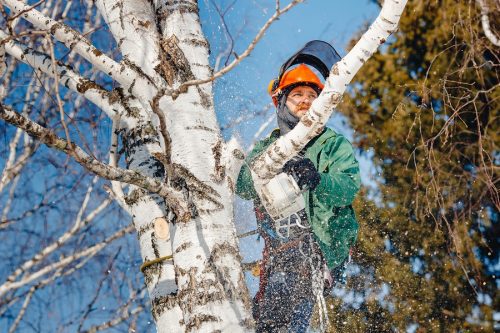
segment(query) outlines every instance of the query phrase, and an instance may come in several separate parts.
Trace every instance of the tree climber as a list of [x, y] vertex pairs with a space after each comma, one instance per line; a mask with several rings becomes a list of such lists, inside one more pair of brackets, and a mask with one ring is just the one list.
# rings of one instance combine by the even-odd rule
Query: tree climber
[[[288, 60], [281, 68], [278, 79], [271, 81], [268, 89], [276, 108], [278, 128], [272, 131], [269, 137], [257, 143], [247, 159], [239, 174], [236, 192], [242, 199], [253, 200], [259, 233], [265, 242], [260, 269], [260, 286], [254, 300], [254, 314], [257, 324], [257, 332], [306, 332], [314, 305], [317, 300], [324, 303], [323, 294], [330, 292], [336, 282], [340, 280], [349, 257], [350, 249], [357, 237], [358, 224], [351, 204], [360, 186], [359, 168], [350, 142], [343, 136], [327, 128], [309, 142], [301, 152], [285, 164], [280, 174], [273, 179], [282, 179], [274, 183], [281, 184], [271, 190], [264, 201], [255, 190], [250, 169], [251, 161], [262, 152], [281, 135], [285, 135], [295, 127], [325, 86], [308, 65], [315, 67], [326, 79], [333, 64], [341, 59], [329, 43], [313, 40]], [[286, 205], [273, 203], [280, 191], [286, 191], [285, 195], [292, 203]], [[292, 179], [295, 185], [288, 187], [284, 186], [286, 179]], [[289, 210], [283, 213], [278, 207], [285, 207]], [[296, 210], [290, 214], [291, 205]]]

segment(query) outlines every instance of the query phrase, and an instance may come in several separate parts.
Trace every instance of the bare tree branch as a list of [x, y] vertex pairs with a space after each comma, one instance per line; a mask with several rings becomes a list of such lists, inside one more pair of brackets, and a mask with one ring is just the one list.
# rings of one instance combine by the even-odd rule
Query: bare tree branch
[[27, 296], [26, 296], [20, 311], [19, 312], [14, 322], [9, 329], [8, 333], [12, 333], [16, 331], [16, 329], [24, 315], [29, 304], [35, 291], [36, 291], [36, 287], [34, 286], [30, 288], [30, 289]]
[[113, 241], [134, 230], [133, 224], [127, 227], [122, 229], [95, 245], [85, 249], [70, 256], [65, 257], [59, 261], [44, 267], [36, 272], [23, 276], [22, 280], [14, 281], [8, 281], [0, 286], [0, 296], [2, 296], [9, 291], [20, 288], [33, 281], [43, 276], [56, 269], [66, 266], [79, 259], [87, 256], [94, 255], [103, 249]]
[[[87, 99], [99, 107], [112, 118], [115, 114], [124, 112], [124, 108], [115, 92], [110, 92], [93, 82], [75, 73], [70, 67], [58, 64], [55, 70], [61, 79], [60, 82], [66, 87], [81, 94]], [[50, 56], [31, 49], [11, 39], [5, 43], [6, 50], [10, 55], [36, 69], [38, 69], [53, 78], [55, 77], [54, 69]], [[0, 38], [6, 39], [11, 38], [0, 29]]]
[[97, 160], [89, 155], [79, 147], [74, 144], [70, 147], [67, 141], [59, 137], [51, 131], [7, 108], [0, 104], [0, 118], [13, 125], [24, 130], [31, 136], [39, 140], [49, 146], [65, 153], [72, 157], [81, 165], [88, 170], [105, 179], [118, 181], [135, 185], [164, 197], [171, 206], [179, 221], [184, 221], [191, 216], [187, 203], [185, 203], [183, 195], [170, 187], [153, 178], [144, 176], [135, 171], [112, 167]]
[[[109, 157], [109, 165], [112, 167], [118, 167], [118, 135], [120, 120], [119, 114], [117, 117], [113, 118], [112, 122], [111, 137], [111, 143]], [[106, 189], [114, 198], [121, 207], [131, 215], [130, 207], [125, 203], [125, 197], [121, 183], [117, 181], [111, 181], [112, 186], [110, 190]]]
[[[60, 120], [65, 132], [66, 138], [68, 142], [70, 147], [72, 146], [69, 131], [65, 119], [64, 113], [63, 103], [60, 96], [59, 89], [59, 75], [57, 71], [53, 71], [53, 74], [55, 83], [54, 88], [58, 107], [60, 116]], [[46, 40], [49, 46], [51, 62], [52, 64], [52, 68], [57, 68], [55, 56], [54, 47], [52, 41], [48, 35], [46, 35]]]
[[110, 200], [106, 200], [104, 201], [83, 219], [83, 213], [87, 206], [94, 186], [98, 179], [97, 175], [93, 180], [87, 191], [87, 192], [76, 218], [73, 227], [62, 235], [53, 243], [47, 246], [32, 258], [21, 265], [6, 280], [13, 281], [25, 272], [41, 261], [65, 243], [79, 231], [83, 227], [91, 221], [110, 204]]
[[[82, 327], [90, 312], [91, 312], [94, 305], [97, 300], [100, 293], [103, 287], [104, 283], [108, 278], [108, 274], [106, 273], [104, 274], [103, 274], [99, 282], [94, 296], [90, 303], [88, 304], [84, 313], [82, 316], [79, 324], [77, 330], [79, 333], [82, 329]], [[121, 249], [119, 249], [115, 255], [111, 258], [110, 259], [108, 264], [104, 271], [105, 272], [110, 272], [117, 257], [118, 256]]]
[[99, 70], [109, 75], [126, 89], [132, 88], [138, 85], [143, 86], [150, 86], [152, 82], [142, 77], [131, 67], [123, 62], [117, 63], [98, 49], [83, 36], [79, 32], [64, 24], [45, 16], [34, 8], [31, 8], [19, 0], [2, 0], [1, 2], [8, 7], [15, 13], [25, 12], [22, 17], [40, 29], [48, 31], [59, 41], [65, 44], [69, 49], [74, 51], [83, 57]]
[[[126, 320], [133, 316], [134, 316], [144, 311], [144, 307], [140, 306], [137, 306], [137, 307], [131, 310], [126, 309], [124, 310], [122, 315], [109, 321], [102, 324], [91, 327], [89, 330], [85, 331], [82, 332], [87, 333], [93, 333], [113, 327]], [[128, 303], [127, 306], [128, 308]]]
[[172, 92], [172, 96], [176, 96], [181, 92], [186, 90], [188, 86], [198, 85], [206, 83], [211, 82], [225, 74], [230, 71], [244, 59], [251, 54], [257, 43], [259, 42], [273, 22], [279, 19], [280, 16], [287, 12], [291, 9], [298, 4], [303, 2], [305, 0], [293, 0], [292, 2], [282, 9], [279, 8], [279, 2], [277, 2], [277, 7], [275, 12], [262, 27], [244, 52], [240, 55], [235, 55], [235, 59], [228, 65], [223, 68], [217, 72], [211, 77], [206, 79], [195, 80], [191, 80], [184, 83], [180, 85], [178, 89]]
[[215, 8], [221, 20], [223, 26], [223, 30], [227, 40], [229, 42], [225, 50], [220, 53], [216, 58], [214, 68], [215, 72], [219, 70], [220, 63], [222, 58], [226, 56], [226, 60], [224, 63], [225, 66], [228, 62], [234, 47], [234, 40], [230, 32], [226, 23], [225, 16], [227, 12], [234, 4], [234, 2], [227, 6], [226, 10], [222, 11], [222, 9], [216, 4], [214, 0], [210, 0], [211, 3]]

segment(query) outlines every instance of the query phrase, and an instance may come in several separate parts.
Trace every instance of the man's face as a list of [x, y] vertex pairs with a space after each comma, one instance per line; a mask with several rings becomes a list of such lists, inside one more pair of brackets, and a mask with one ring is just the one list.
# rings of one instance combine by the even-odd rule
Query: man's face
[[289, 109], [293, 115], [300, 119], [308, 110], [313, 102], [318, 96], [317, 92], [312, 88], [308, 86], [298, 86], [293, 89], [289, 93], [286, 101], [286, 105]]

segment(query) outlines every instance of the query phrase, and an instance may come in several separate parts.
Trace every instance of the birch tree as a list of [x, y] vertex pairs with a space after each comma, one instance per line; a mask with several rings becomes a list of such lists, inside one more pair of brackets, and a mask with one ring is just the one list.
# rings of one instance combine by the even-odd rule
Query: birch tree
[[[251, 331], [253, 327], [250, 298], [244, 280], [233, 218], [233, 204], [235, 180], [244, 156], [235, 140], [224, 141], [216, 117], [213, 99], [213, 81], [231, 70], [250, 54], [271, 24], [302, 1], [295, 0], [282, 4], [277, 0], [275, 10], [246, 49], [230, 63], [215, 73], [209, 65], [209, 46], [202, 32], [197, 1], [98, 0], [87, 3], [87, 13], [98, 13], [107, 26], [117, 46], [117, 54], [107, 54], [62, 19], [72, 5], [71, 1], [66, 2], [60, 17], [52, 17], [48, 12], [52, 2], [44, 3], [46, 11], [37, 9], [43, 2], [29, 4], [19, 0], [1, 0], [6, 20], [0, 32], [2, 69], [8, 73], [22, 62], [35, 71], [34, 81], [44, 77], [52, 83], [58, 123], [54, 128], [43, 125], [43, 117], [36, 119], [4, 102], [0, 106], [0, 118], [19, 129], [16, 136], [25, 140], [24, 154], [28, 156], [42, 143], [74, 160], [97, 177], [109, 181], [108, 195], [133, 217], [133, 226], [139, 242], [143, 263], [141, 267], [151, 303], [151, 311], [159, 332], [208, 331]], [[283, 164], [306, 145], [324, 126], [353, 76], [395, 29], [406, 2], [389, 0], [384, 3], [380, 15], [350, 53], [332, 68], [324, 90], [295, 129], [272, 145], [253, 165], [257, 184], [264, 184], [280, 170]], [[112, 124], [111, 150], [107, 161], [92, 154], [78, 136], [78, 125], [65, 108], [60, 89], [69, 90], [98, 107]], [[0, 285], [0, 298], [33, 280], [43, 277], [48, 272], [26, 273], [38, 261], [56, 248], [49, 246], [26, 262]], [[16, 156], [7, 160], [8, 172], [2, 175], [2, 185], [15, 180], [16, 168], [23, 168], [23, 164], [14, 163]], [[72, 228], [54, 244], [62, 243], [81, 227], [81, 216]], [[96, 247], [66, 258], [62, 262], [70, 262], [100, 248]], [[120, 166], [118, 147], [120, 137], [125, 155], [125, 167]], [[127, 227], [104, 240], [102, 247], [132, 228]], [[76, 67], [70, 62], [74, 57], [82, 60]], [[10, 93], [4, 84], [5, 98]], [[96, 73], [105, 78], [96, 80]]]

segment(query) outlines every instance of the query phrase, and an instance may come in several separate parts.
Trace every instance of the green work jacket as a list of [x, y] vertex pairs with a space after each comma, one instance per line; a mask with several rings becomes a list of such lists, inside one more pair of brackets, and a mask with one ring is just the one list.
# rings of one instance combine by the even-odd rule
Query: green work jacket
[[[350, 248], [356, 241], [358, 230], [358, 224], [351, 204], [360, 187], [360, 178], [358, 162], [355, 158], [352, 145], [346, 138], [327, 127], [322, 133], [307, 144], [305, 157], [311, 159], [321, 176], [320, 184], [313, 190], [304, 192], [307, 216], [316, 240], [320, 247], [330, 269], [335, 268], [348, 257]], [[247, 158], [245, 163], [240, 171], [235, 192], [245, 200], [254, 200], [255, 205], [262, 205], [254, 188], [248, 164], [280, 136], [279, 129], [275, 129], [268, 138], [258, 142]]]

